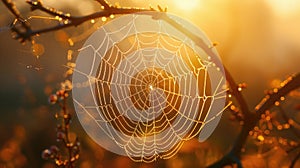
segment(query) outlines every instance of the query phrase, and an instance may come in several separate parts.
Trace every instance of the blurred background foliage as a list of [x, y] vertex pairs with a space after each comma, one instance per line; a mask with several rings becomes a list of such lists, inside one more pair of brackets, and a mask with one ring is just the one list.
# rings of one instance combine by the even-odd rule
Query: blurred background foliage
[[[39, 167], [50, 168], [55, 166], [41, 158], [41, 151], [56, 142], [55, 128], [57, 123], [53, 116], [60, 108], [48, 104], [48, 96], [60, 88], [60, 83], [65, 81], [68, 70], [65, 65], [71, 66], [86, 38], [98, 27], [110, 19], [103, 18], [75, 27], [48, 33], [35, 38], [36, 44], [28, 44], [22, 45], [12, 38], [8, 26], [15, 19], [4, 6], [0, 3], [0, 74], [1, 78], [0, 97], [0, 167]], [[167, 7], [169, 12], [190, 20], [206, 33], [213, 42], [218, 42], [217, 49], [221, 56], [223, 63], [231, 73], [237, 82], [246, 82], [248, 87], [243, 92], [251, 109], [263, 98], [266, 89], [277, 87], [287, 76], [300, 71], [299, 65], [300, 51], [300, 2], [296, 0], [246, 0], [242, 1], [232, 0], [174, 0], [170, 1], [148, 0], [124, 0], [120, 1], [110, 0], [111, 4], [133, 7], [145, 7], [159, 5]], [[151, 164], [134, 163], [130, 159], [116, 155], [106, 151], [95, 143], [87, 136], [74, 115], [71, 126], [71, 134], [77, 134], [81, 141], [81, 157], [77, 167], [104, 167], [121, 168], [132, 167], [140, 168], [163, 167], [172, 168], [203, 167], [219, 159], [228, 151], [239, 131], [239, 123], [231, 120], [231, 114], [225, 112], [219, 125], [215, 132], [206, 142], [200, 143], [196, 140], [188, 141], [176, 156], [172, 159]], [[287, 166], [290, 162], [287, 152], [279, 145], [273, 144], [269, 146], [260, 144], [260, 141], [250, 140], [245, 149], [242, 161], [245, 167], [278, 167]], [[75, 15], [85, 15], [99, 10], [100, 6], [92, 0], [75, 1], [71, 0], [58, 1], [44, 0], [45, 4]], [[30, 9], [23, 0], [15, 0], [16, 4], [25, 16], [29, 16]], [[38, 27], [42, 27], [52, 23], [48, 19], [40, 21], [32, 21]], [[294, 92], [289, 103], [299, 102], [299, 92]], [[71, 100], [69, 100], [69, 109], [74, 112]], [[30, 15], [40, 15], [39, 11], [35, 11]]]

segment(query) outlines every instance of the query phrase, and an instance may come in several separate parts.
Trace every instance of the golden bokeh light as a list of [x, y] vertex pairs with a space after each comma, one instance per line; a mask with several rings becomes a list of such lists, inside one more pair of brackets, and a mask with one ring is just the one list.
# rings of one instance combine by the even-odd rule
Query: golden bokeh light
[[293, 13], [297, 11], [299, 11], [300, 3], [300, 1], [298, 0], [267, 0], [267, 1], [273, 10], [280, 15], [289, 14]]

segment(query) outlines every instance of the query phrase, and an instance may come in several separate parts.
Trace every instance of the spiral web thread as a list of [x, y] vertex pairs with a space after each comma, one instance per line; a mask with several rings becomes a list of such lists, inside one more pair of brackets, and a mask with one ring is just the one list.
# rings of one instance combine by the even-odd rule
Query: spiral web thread
[[[75, 69], [75, 73], [84, 76], [86, 81], [74, 82], [74, 88], [89, 88], [92, 98], [83, 102], [74, 98], [74, 102], [82, 111], [77, 113], [88, 115], [87, 119], [83, 119], [82, 123], [95, 122], [98, 128], [91, 128], [95, 134], [100, 134], [104, 133], [107, 139], [101, 139], [102, 134], [93, 137], [99, 144], [113, 152], [129, 156], [133, 160], [139, 162], [152, 162], [159, 158], [166, 159], [170, 158], [178, 152], [184, 142], [198, 135], [203, 127], [221, 114], [228, 106], [218, 109], [214, 116], [208, 116], [215, 101], [226, 98], [225, 78], [221, 76], [215, 87], [211, 86], [208, 69], [220, 70], [203, 51], [199, 50], [191, 40], [187, 38], [180, 40], [170, 35], [162, 21], [155, 21], [159, 26], [158, 31], [148, 32], [141, 32], [135, 22], [137, 16], [133, 15], [132, 19], [120, 29], [116, 30], [101, 28], [101, 34], [102, 42], [95, 45], [91, 41], [80, 50], [89, 54], [91, 62], [90, 69], [81, 71], [79, 67]], [[122, 34], [117, 41], [113, 38]]]

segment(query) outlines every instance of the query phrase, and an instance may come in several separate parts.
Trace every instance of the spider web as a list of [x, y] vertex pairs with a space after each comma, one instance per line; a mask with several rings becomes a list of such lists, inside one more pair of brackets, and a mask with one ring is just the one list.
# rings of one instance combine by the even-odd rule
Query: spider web
[[[216, 50], [211, 48], [215, 55], [207, 55], [204, 50], [183, 34], [167, 23], [161, 20], [154, 20], [148, 15], [126, 15], [114, 20], [97, 30], [86, 42], [77, 59], [75, 71], [73, 75], [73, 100], [78, 117], [86, 132], [100, 145], [108, 150], [118, 154], [128, 156], [135, 161], [152, 162], [159, 158], [168, 159], [177, 153], [185, 141], [198, 136], [199, 140], [203, 141], [211, 134], [218, 123], [225, 107], [226, 91], [223, 69], [211, 61], [212, 56], [218, 58]], [[171, 15], [168, 16], [186, 26], [205, 41], [207, 48], [211, 44], [204, 34], [194, 26], [178, 17]]]

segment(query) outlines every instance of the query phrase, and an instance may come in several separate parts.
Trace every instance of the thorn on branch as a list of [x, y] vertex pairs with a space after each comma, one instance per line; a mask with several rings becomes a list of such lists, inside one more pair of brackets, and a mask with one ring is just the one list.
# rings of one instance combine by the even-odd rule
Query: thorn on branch
[[31, 11], [35, 11], [34, 10], [42, 8], [43, 6], [42, 2], [39, 0], [35, 1], [31, 0], [26, 0], [26, 4], [27, 3], [31, 5]]
[[159, 11], [162, 12], [167, 12], [167, 8], [163, 9], [160, 5], [157, 5]]

